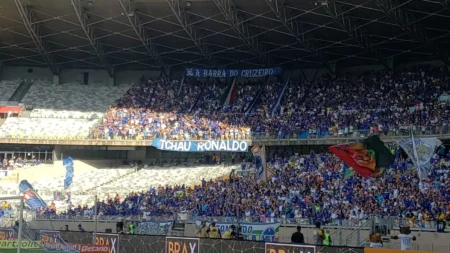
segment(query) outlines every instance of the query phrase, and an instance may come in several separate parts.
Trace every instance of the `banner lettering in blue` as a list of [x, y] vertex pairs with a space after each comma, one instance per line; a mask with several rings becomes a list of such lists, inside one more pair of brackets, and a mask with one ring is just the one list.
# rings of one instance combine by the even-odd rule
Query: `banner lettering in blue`
[[152, 142], [152, 146], [158, 149], [162, 150], [184, 152], [208, 152], [212, 151], [235, 152], [247, 152], [248, 148], [248, 144], [247, 141], [234, 141], [236, 140], [218, 141], [214, 140], [208, 141], [172, 141], [155, 138]]
[[280, 75], [283, 69], [279, 67], [273, 68], [249, 69], [236, 70], [228, 69], [206, 69], [186, 68], [186, 76], [190, 77], [203, 78], [210, 77], [219, 78], [242, 77], [251, 78], [255, 78], [269, 76]]

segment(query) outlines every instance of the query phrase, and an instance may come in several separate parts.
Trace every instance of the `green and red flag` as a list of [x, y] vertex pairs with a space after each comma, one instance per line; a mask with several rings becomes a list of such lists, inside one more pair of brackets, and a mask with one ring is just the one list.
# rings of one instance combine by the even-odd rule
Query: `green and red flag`
[[376, 134], [358, 143], [342, 144], [329, 147], [329, 150], [343, 160], [346, 164], [364, 177], [373, 177], [382, 174], [387, 167], [388, 169], [394, 161], [395, 157]]

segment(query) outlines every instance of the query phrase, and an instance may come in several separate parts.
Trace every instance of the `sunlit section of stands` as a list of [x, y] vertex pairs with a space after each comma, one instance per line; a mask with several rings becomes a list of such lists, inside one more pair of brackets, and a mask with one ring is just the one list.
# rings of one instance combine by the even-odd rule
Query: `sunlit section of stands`
[[32, 118], [51, 118], [72, 119], [100, 119], [105, 114], [102, 112], [88, 112], [63, 110], [41, 109], [33, 109], [29, 116]]
[[[232, 169], [238, 169], [238, 166], [222, 166], [207, 165], [195, 167], [145, 167], [139, 171], [134, 167], [127, 166], [115, 169], [96, 169], [91, 171], [80, 173], [75, 172], [72, 184], [67, 191], [72, 192], [71, 201], [75, 206], [84, 205], [93, 206], [95, 195], [97, 195], [99, 200], [103, 200], [110, 196], [114, 196], [118, 194], [123, 197], [133, 192], [147, 191], [151, 187], [184, 185], [188, 187], [201, 184], [202, 178], [207, 181], [225, 177], [229, 175]], [[68, 204], [66, 200], [56, 201], [53, 200], [53, 193], [56, 191], [63, 192], [64, 186], [64, 176], [56, 176], [49, 175], [44, 178], [30, 182], [44, 200], [48, 203], [55, 202], [58, 212], [63, 212], [67, 210]], [[2, 184], [0, 187], [0, 196], [17, 195], [19, 193], [17, 184]]]
[[[99, 200], [105, 200], [109, 196], [113, 197], [117, 194], [123, 197], [133, 192], [147, 191], [151, 187], [176, 186], [176, 185], [180, 186], [184, 184], [187, 188], [196, 185], [200, 185], [202, 179], [209, 181], [229, 175], [232, 169], [237, 169], [237, 167], [211, 166], [202, 166], [200, 167], [153, 167], [140, 170], [135, 173], [128, 173], [128, 175], [122, 176], [116, 180], [109, 180], [110, 182], [99, 187], [87, 194], [72, 194], [72, 203], [76, 205], [86, 205], [91, 206], [94, 201], [94, 193], [97, 194]], [[107, 177], [113, 177], [109, 174], [104, 176]], [[114, 170], [108, 170], [113, 174], [114, 174]], [[95, 178], [99, 178], [97, 175]]]
[[128, 191], [143, 191], [148, 190], [149, 187], [156, 187], [168, 185], [182, 185], [191, 186], [200, 184], [202, 177], [206, 180], [219, 178], [229, 174], [234, 167], [214, 166], [202, 166], [200, 167], [179, 167], [157, 168], [144, 169], [137, 172], [121, 178], [112, 184], [105, 185], [99, 188], [103, 192], [109, 192], [113, 193], [119, 190], [123, 192]]
[[45, 82], [35, 82], [25, 96], [22, 102], [28, 106], [32, 106], [34, 109], [30, 115], [31, 117], [46, 118], [98, 118], [102, 117], [104, 113], [114, 101], [122, 96], [131, 86], [126, 84], [117, 86], [93, 85], [81, 85], [77, 83], [68, 83], [60, 85], [56, 85]]
[[42, 139], [74, 139], [87, 138], [90, 134], [90, 129], [99, 121], [94, 119], [61, 119], [39, 118], [18, 118], [8, 117], [0, 128], [0, 137]]
[[12, 81], [0, 81], [0, 101], [8, 101], [14, 93], [19, 86], [21, 82], [21, 80], [16, 80]]
[[[98, 169], [93, 171], [82, 173], [76, 173], [73, 179], [72, 185], [70, 187], [69, 191], [80, 194], [90, 191], [98, 187], [110, 182], [118, 179], [126, 175], [135, 171], [136, 170], [128, 167], [127, 168], [113, 169]], [[55, 178], [48, 178], [31, 183], [35, 189], [38, 189], [43, 198], [53, 197], [53, 191], [64, 189], [64, 177], [59, 177]]]
[[2, 197], [17, 196], [19, 193], [19, 188], [17, 184], [7, 183], [2, 182], [0, 185], [0, 197]]
[[[99, 169], [82, 173], [75, 173], [71, 187], [67, 190], [72, 192], [74, 200], [75, 201], [80, 198], [83, 199], [88, 199], [92, 202], [88, 203], [93, 205], [93, 197], [92, 192], [94, 192], [97, 187], [106, 184], [135, 172], [135, 168], [130, 168], [128, 165], [126, 168], [112, 169]], [[47, 175], [49, 176], [37, 181], [29, 181], [38, 192], [42, 199], [48, 203], [53, 202], [53, 193], [56, 191], [62, 191], [64, 188], [64, 176], [55, 177], [51, 175]], [[14, 196], [19, 194], [19, 188], [17, 184], [0, 184], [0, 197], [7, 196]], [[67, 210], [65, 204], [58, 202], [54, 202], [65, 209], [59, 209], [63, 211]], [[77, 204], [78, 202], [73, 202]]]

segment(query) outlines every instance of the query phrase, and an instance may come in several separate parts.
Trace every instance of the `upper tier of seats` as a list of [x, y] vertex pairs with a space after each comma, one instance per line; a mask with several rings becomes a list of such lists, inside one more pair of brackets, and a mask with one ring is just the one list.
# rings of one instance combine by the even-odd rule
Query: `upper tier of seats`
[[271, 78], [264, 86], [262, 80], [251, 82], [237, 82], [237, 86], [233, 88], [228, 84], [214, 80], [209, 83], [205, 80], [185, 82], [181, 88], [179, 82], [150, 81], [136, 86], [117, 102], [118, 106], [110, 109], [104, 122], [96, 131], [96, 138], [129, 138], [148, 139], [154, 137], [174, 139], [248, 139], [252, 135], [257, 137], [268, 136], [275, 138], [304, 138], [310, 135], [329, 136], [348, 135], [365, 136], [369, 133], [380, 132], [387, 134], [398, 134], [403, 130], [413, 129], [421, 133], [438, 133], [442, 131], [448, 131], [450, 104], [447, 99], [438, 99], [450, 90], [450, 74], [444, 69], [423, 67], [409, 70], [392, 76], [384, 72], [372, 73], [359, 76], [324, 77], [312, 83], [293, 81], [287, 84]]
[[7, 118], [0, 128], [0, 137], [31, 138], [77, 138], [82, 139], [89, 138], [91, 131], [103, 116], [108, 107], [124, 94], [130, 87], [130, 85], [108, 86], [98, 86], [94, 85], [90, 86], [73, 83], [69, 83], [60, 85], [55, 85], [40, 81], [35, 81], [23, 99], [22, 103], [33, 108], [28, 117]]
[[0, 81], [0, 101], [9, 101], [9, 100], [19, 86], [21, 82], [21, 80], [16, 80], [12, 81]]
[[129, 85], [110, 86], [94, 85], [81, 85], [77, 83], [69, 83], [58, 85], [51, 84], [44, 82], [35, 82], [25, 96], [22, 101], [26, 106], [31, 106], [35, 109], [30, 113], [30, 117], [43, 118], [101, 118], [104, 113], [107, 109], [115, 100], [119, 98], [129, 89]]
[[98, 120], [92, 119], [65, 119], [43, 118], [24, 118], [8, 117], [4, 123], [0, 126], [0, 137], [26, 138], [47, 139], [58, 139], [73, 138], [84, 139], [89, 137], [91, 129], [97, 124]]

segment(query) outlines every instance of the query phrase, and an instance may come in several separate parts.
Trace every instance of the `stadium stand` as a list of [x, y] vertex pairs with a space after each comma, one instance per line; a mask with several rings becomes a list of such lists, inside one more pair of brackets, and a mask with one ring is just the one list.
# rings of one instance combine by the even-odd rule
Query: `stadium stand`
[[[364, 219], [372, 215], [390, 215], [395, 216], [402, 215], [406, 217], [412, 214], [421, 221], [429, 222], [435, 220], [442, 214], [448, 215], [446, 202], [450, 200], [450, 190], [436, 185], [448, 185], [448, 168], [440, 165], [448, 163], [449, 155], [442, 158], [436, 155], [433, 159], [435, 169], [426, 186], [427, 192], [422, 194], [418, 188], [418, 179], [411, 170], [411, 160], [397, 159], [390, 170], [381, 181], [375, 178], [364, 179], [358, 176], [346, 177], [345, 172], [347, 167], [337, 158], [329, 153], [311, 155], [286, 158], [276, 156], [270, 160], [270, 166], [276, 171], [276, 175], [266, 184], [258, 184], [253, 176], [240, 177], [236, 186], [240, 196], [239, 209], [250, 219], [255, 222], [263, 222], [261, 217], [265, 217], [275, 220], [281, 218], [293, 223], [297, 220], [306, 218], [326, 224], [332, 222], [336, 224], [343, 220], [355, 221]], [[173, 199], [174, 194], [180, 191], [180, 187], [160, 189], [166, 198], [153, 199], [159, 204], [149, 207], [149, 211], [156, 215], [169, 211], [174, 213], [187, 210], [193, 215], [222, 216], [237, 215], [235, 207], [229, 203], [235, 203], [235, 195], [233, 191], [233, 185], [226, 180], [215, 181], [204, 181], [194, 189], [185, 188], [180, 199]], [[136, 194], [142, 198], [155, 196], [155, 191], [150, 191], [146, 193]], [[133, 201], [138, 203], [134, 193], [123, 201]], [[171, 207], [170, 201], [175, 201], [176, 205]]]
[[[413, 227], [433, 228], [435, 219], [442, 217], [450, 221], [448, 206], [450, 199], [450, 189], [446, 187], [449, 183], [450, 154], [435, 154], [432, 159], [432, 172], [424, 185], [426, 192], [420, 192], [418, 185], [419, 181], [411, 160], [403, 156], [398, 148], [395, 162], [382, 178], [363, 178], [355, 174], [348, 175], [348, 166], [335, 156], [329, 153], [303, 155], [273, 154], [268, 158], [268, 166], [277, 173], [266, 183], [258, 183], [255, 177], [253, 163], [244, 163], [248, 173], [239, 173], [239, 177], [235, 183], [224, 177], [229, 175], [232, 169], [237, 169], [242, 166], [158, 167], [146, 167], [138, 171], [135, 166], [119, 169], [101, 168], [75, 176], [70, 195], [71, 206], [66, 198], [55, 198], [54, 191], [62, 188], [63, 177], [42, 179], [33, 183], [45, 199], [55, 202], [59, 214], [92, 214], [93, 192], [99, 195], [99, 207], [104, 215], [141, 215], [145, 212], [150, 216], [172, 215], [186, 211], [191, 217], [212, 216], [218, 218], [238, 215], [235, 204], [238, 195], [240, 215], [250, 222], [274, 222], [312, 224], [318, 221], [324, 224], [342, 224], [342, 222], [358, 223], [374, 215], [400, 217], [407, 218]], [[50, 210], [41, 215], [53, 215]], [[234, 193], [235, 186], [239, 195]]]
[[82, 139], [89, 138], [90, 131], [98, 121], [93, 119], [74, 119], [34, 118], [14, 118], [8, 117], [0, 128], [0, 133], [1, 137], [25, 138], [44, 139]]
[[69, 83], [61, 85], [54, 85], [43, 81], [34, 82], [22, 101], [26, 106], [33, 108], [28, 117], [8, 117], [0, 128], [0, 137], [24, 138], [45, 139], [82, 139], [91, 138], [92, 134], [92, 130], [100, 121], [108, 107], [119, 97], [127, 91], [130, 85], [108, 86], [86, 86], [75, 83]]
[[13, 81], [0, 81], [0, 91], [1, 89], [0, 96], [0, 101], [9, 101], [9, 100], [19, 86], [21, 82], [21, 80], [15, 80]]
[[262, 80], [255, 81], [247, 80], [238, 80], [237, 89], [237, 94], [235, 98], [234, 97], [234, 102], [228, 105], [224, 105], [221, 111], [228, 113], [244, 113], [245, 111], [250, 105], [258, 91], [262, 88]]
[[[349, 245], [362, 246], [360, 238], [353, 244], [351, 238], [364, 226], [373, 228], [392, 217], [399, 224], [422, 230], [433, 230], [433, 235], [445, 243], [437, 234], [447, 232], [443, 220], [450, 222], [450, 153], [446, 146], [450, 137], [450, 89], [448, 28], [450, 0], [432, 1], [334, 1], [234, 1], [230, 0], [198, 1], [119, 1], [56, 1], [52, 9], [45, 4], [26, 4], [16, 0], [2, 3], [0, 14], [0, 77], [20, 80], [0, 82], [0, 139], [5, 142], [0, 147], [0, 197], [21, 194], [23, 179], [31, 183], [24, 195], [33, 222], [42, 217], [54, 231], [52, 220], [73, 221], [72, 225], [85, 218], [97, 228], [97, 215], [110, 221], [134, 222], [146, 219], [148, 225], [169, 230], [176, 229], [178, 219], [191, 222], [193, 228], [203, 221], [242, 222], [259, 226], [261, 236], [251, 240], [277, 241], [279, 230], [260, 228], [269, 223], [291, 227], [305, 224], [310, 229], [318, 223], [330, 227], [349, 227], [348, 236], [342, 240], [342, 233], [331, 235]], [[362, 143], [365, 137], [379, 135], [390, 147], [384, 151], [396, 160], [385, 170], [377, 165], [381, 159], [374, 147], [341, 151], [353, 159], [354, 165], [326, 151], [326, 145], [334, 145], [345, 141]], [[256, 147], [240, 154], [215, 152], [201, 153], [197, 147], [204, 144], [218, 144], [207, 140], [232, 140], [220, 144], [237, 143]], [[411, 145], [417, 159], [412, 160], [395, 142], [400, 140], [425, 142], [426, 137], [442, 139], [443, 146], [423, 145], [420, 158], [415, 145]], [[63, 167], [60, 160], [67, 156], [95, 159], [114, 158], [115, 166], [108, 165], [106, 159], [96, 163], [77, 160], [74, 166]], [[2, 217], [18, 215], [14, 203], [0, 203], [0, 228], [6, 225]], [[225, 242], [218, 243], [202, 239], [202, 251], [213, 247], [238, 251]], [[316, 251], [362, 252], [362, 249], [325, 248]], [[45, 149], [43, 162], [27, 151]], [[394, 226], [383, 225], [378, 227], [387, 238]], [[169, 241], [165, 238], [158, 243], [146, 242], [153, 249]], [[140, 83], [113, 85], [119, 80], [131, 83], [142, 75]], [[370, 177], [363, 177], [358, 169], [370, 170]], [[271, 177], [262, 179], [263, 164]], [[90, 235], [78, 233], [82, 239], [91, 242]], [[418, 178], [428, 165], [431, 173]], [[427, 160], [422, 168], [416, 164], [420, 159]], [[316, 229], [313, 243], [321, 240]], [[266, 149], [267, 157], [254, 155]], [[33, 209], [30, 204], [35, 199], [39, 208]], [[359, 166], [358, 162], [375, 166], [369, 168]], [[145, 248], [132, 245], [135, 252]], [[17, 216], [6, 222], [12, 226]], [[430, 161], [425, 152], [434, 153]], [[80, 78], [85, 85], [73, 83]], [[25, 162], [19, 154], [32, 159]], [[416, 65], [416, 60], [430, 65]], [[48, 203], [47, 208], [38, 195]]]
[[[207, 102], [206, 97], [196, 102], [197, 98], [201, 94], [199, 87], [215, 85], [186, 81], [181, 90], [185, 99], [179, 100], [174, 98], [179, 84], [175, 81], [170, 82], [169, 88], [163, 90], [160, 82], [150, 81], [135, 87], [112, 108], [107, 113], [106, 122], [98, 128], [97, 138], [132, 138], [147, 139], [155, 136], [167, 139], [231, 139], [247, 139], [251, 136], [259, 138], [264, 136], [274, 138], [300, 138], [337, 136], [366, 136], [372, 133], [398, 135], [412, 127], [419, 132], [427, 133], [447, 131], [448, 117], [443, 112], [449, 110], [449, 103], [440, 99], [449, 87], [447, 70], [423, 67], [419, 69], [409, 69], [392, 77], [383, 72], [372, 73], [360, 76], [325, 77], [314, 83], [301, 83], [289, 82], [284, 93], [285, 83], [270, 79], [265, 85], [261, 85], [261, 81], [254, 82], [244, 81], [237, 84], [237, 92], [231, 104], [220, 107], [218, 103], [219, 94], [223, 97], [225, 93], [220, 94], [218, 89], [214, 95], [207, 89], [201, 92], [207, 92], [207, 97], [213, 96], [211, 101]], [[250, 104], [255, 105], [245, 113]], [[262, 96], [257, 97], [260, 89]]]
[[83, 118], [87, 119], [96, 118], [100, 118], [111, 104], [128, 90], [129, 85], [109, 86], [93, 86], [81, 85], [77, 83], [67, 83], [59, 85], [55, 85], [43, 81], [39, 82], [34, 82], [30, 89], [21, 102], [34, 108], [30, 116], [34, 118]]
[[[201, 184], [201, 179], [210, 180], [215, 180], [229, 175], [232, 169], [237, 169], [237, 166], [216, 166], [212, 165], [208, 166], [184, 167], [160, 167], [154, 166], [150, 167], [146, 166], [139, 171], [135, 165], [127, 165], [116, 168], [102, 167], [76, 174], [70, 188], [70, 193], [66, 192], [62, 192], [64, 177], [63, 175], [55, 177], [50, 175], [42, 177], [36, 180], [30, 181], [35, 189], [39, 192], [40, 196], [49, 204], [53, 203], [58, 214], [73, 214], [84, 215], [84, 213], [92, 215], [92, 206], [94, 202], [94, 195], [98, 195], [99, 199], [106, 201], [111, 196], [128, 196], [133, 193], [144, 192], [150, 188], [159, 189], [163, 187], [173, 186], [179, 189]], [[14, 195], [18, 194], [18, 188], [17, 184], [2, 184], [0, 187], [0, 197], [10, 194]], [[138, 215], [143, 211], [142, 206], [135, 205], [136, 210], [132, 210], [123, 208], [124, 213]], [[109, 208], [111, 212], [102, 211], [104, 215], [116, 215], [121, 214], [116, 210], [112, 210]], [[49, 210], [39, 210], [38, 214], [48, 215], [55, 212], [49, 208]], [[31, 179], [31, 176], [25, 176], [25, 178]], [[83, 208], [75, 210], [79, 206]]]
[[193, 112], [201, 115], [204, 114], [217, 111], [223, 106], [224, 101], [223, 97], [227, 89], [227, 82], [219, 80], [213, 80], [211, 84], [205, 83], [202, 88], [203, 92], [199, 98], [197, 103], [193, 111]]

